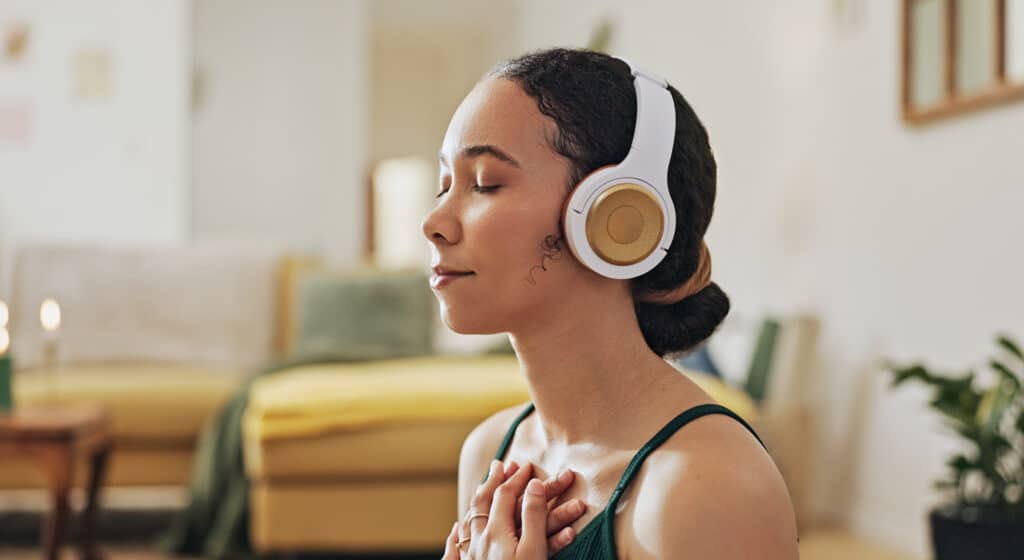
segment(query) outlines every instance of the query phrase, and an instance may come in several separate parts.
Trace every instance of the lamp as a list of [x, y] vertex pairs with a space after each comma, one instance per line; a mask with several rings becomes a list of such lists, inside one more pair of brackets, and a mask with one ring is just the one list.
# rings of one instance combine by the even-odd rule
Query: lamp
[[416, 157], [384, 159], [375, 168], [373, 174], [373, 264], [379, 269], [398, 269], [409, 268], [425, 270], [429, 268], [430, 256], [420, 225], [423, 218], [435, 204], [432, 193], [437, 182], [437, 166], [435, 162]]

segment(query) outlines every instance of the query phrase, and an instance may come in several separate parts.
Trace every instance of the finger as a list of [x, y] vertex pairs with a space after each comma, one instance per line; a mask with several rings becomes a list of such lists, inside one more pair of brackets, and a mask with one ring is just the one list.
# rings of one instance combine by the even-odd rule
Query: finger
[[522, 496], [515, 499], [515, 525], [517, 529], [522, 526]]
[[567, 468], [560, 473], [555, 477], [545, 481], [545, 486], [546, 498], [550, 500], [559, 496], [571, 487], [575, 479], [575, 472]]
[[511, 477], [498, 487], [495, 493], [490, 514], [489, 522], [496, 528], [507, 528], [509, 536], [515, 534], [514, 510], [516, 502], [516, 498], [524, 492], [528, 481], [532, 478], [532, 464], [528, 463], [523, 466]]
[[523, 499], [523, 495], [517, 496], [515, 507], [515, 513], [514, 517], [515, 525], [517, 529], [521, 527], [522, 523], [521, 516]]
[[576, 536], [574, 529], [571, 527], [567, 527], [560, 531], [554, 535], [549, 537], [547, 544], [549, 557], [559, 552], [570, 544]]
[[501, 461], [497, 459], [493, 459], [490, 464], [488, 468], [488, 473], [485, 477], [484, 481], [481, 486], [493, 480], [497, 472], [503, 474], [505, 470]]
[[517, 549], [517, 556], [529, 558], [547, 558], [548, 539], [546, 529], [548, 512], [544, 486], [541, 480], [529, 480], [523, 502], [522, 517], [523, 521], [522, 536]]
[[518, 462], [512, 461], [505, 467], [505, 477], [506, 479], [512, 476], [519, 468]]
[[586, 510], [586, 504], [579, 499], [567, 502], [556, 507], [548, 513], [547, 520], [546, 535], [552, 536], [564, 528], [570, 526], [584, 514]]
[[[494, 491], [504, 482], [504, 467], [501, 461], [494, 459], [491, 464], [487, 479], [484, 483], [479, 486], [471, 502], [471, 506], [466, 516], [469, 517], [478, 513], [491, 513]], [[479, 534], [487, 524], [488, 519], [483, 517], [477, 517], [468, 521], [465, 533], [462, 537]]]
[[[575, 479], [575, 472], [567, 468], [556, 476], [544, 481], [546, 498], [549, 503], [561, 495], [571, 487]], [[517, 499], [515, 511], [516, 511], [516, 527], [521, 527], [522, 496]], [[555, 531], [562, 527], [558, 527], [549, 530], [549, 535]]]
[[459, 537], [459, 524], [457, 520], [453, 525], [452, 529], [450, 532], [446, 541], [444, 552], [442, 560], [458, 560], [460, 554], [457, 548], [457, 545]]

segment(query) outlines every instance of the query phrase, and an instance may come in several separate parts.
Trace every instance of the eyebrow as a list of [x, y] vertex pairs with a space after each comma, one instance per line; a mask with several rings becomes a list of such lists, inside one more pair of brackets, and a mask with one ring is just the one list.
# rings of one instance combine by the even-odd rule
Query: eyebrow
[[[521, 169], [519, 162], [506, 152], [493, 145], [485, 144], [483, 145], [473, 145], [462, 149], [458, 156], [473, 158], [483, 155], [489, 155], [499, 160], [503, 161]], [[439, 160], [447, 165], [447, 161], [442, 151], [438, 153]]]

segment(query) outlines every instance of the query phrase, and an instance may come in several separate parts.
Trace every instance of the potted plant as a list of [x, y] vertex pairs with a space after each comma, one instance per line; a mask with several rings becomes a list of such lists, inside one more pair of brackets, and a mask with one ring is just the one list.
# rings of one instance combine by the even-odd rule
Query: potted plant
[[993, 560], [1024, 558], [1024, 424], [1024, 356], [1019, 345], [1004, 334], [996, 337], [1001, 354], [988, 362], [992, 375], [984, 385], [973, 370], [959, 376], [939, 375], [918, 364], [903, 367], [887, 362], [885, 367], [894, 374], [892, 387], [914, 379], [930, 386], [934, 391], [930, 406], [943, 416], [944, 423], [965, 439], [969, 445], [966, 452], [956, 454], [947, 461], [951, 476], [934, 484], [949, 493], [949, 502], [933, 509], [929, 516], [936, 560], [986, 559]]

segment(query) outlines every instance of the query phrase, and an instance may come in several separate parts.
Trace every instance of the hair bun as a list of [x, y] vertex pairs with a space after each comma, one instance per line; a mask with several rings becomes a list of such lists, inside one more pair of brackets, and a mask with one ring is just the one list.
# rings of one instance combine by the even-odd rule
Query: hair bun
[[662, 304], [639, 301], [635, 305], [639, 326], [647, 344], [658, 355], [664, 357], [670, 354], [684, 353], [694, 348], [700, 343], [711, 336], [727, 315], [730, 309], [730, 299], [716, 283], [712, 282], [701, 291], [674, 303]]

